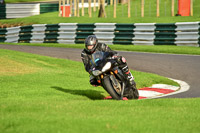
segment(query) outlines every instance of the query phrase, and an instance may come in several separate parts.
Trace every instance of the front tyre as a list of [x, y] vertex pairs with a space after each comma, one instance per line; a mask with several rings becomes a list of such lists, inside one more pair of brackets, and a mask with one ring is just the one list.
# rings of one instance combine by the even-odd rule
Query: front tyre
[[113, 81], [110, 80], [110, 76], [105, 76], [103, 80], [103, 86], [106, 91], [111, 95], [111, 97], [117, 100], [120, 100], [121, 99], [120, 95], [116, 92], [111, 82]]

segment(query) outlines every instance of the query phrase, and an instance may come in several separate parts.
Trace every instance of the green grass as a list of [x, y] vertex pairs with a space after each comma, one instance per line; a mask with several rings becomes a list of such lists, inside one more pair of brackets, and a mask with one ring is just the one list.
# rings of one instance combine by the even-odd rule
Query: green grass
[[[196, 55], [200, 55], [200, 47], [194, 47], [184, 46], [180, 46], [162, 45], [156, 45], [152, 46], [140, 45], [109, 45], [109, 47], [113, 50], [126, 51], [143, 52], [158, 53], [175, 54], [185, 54]], [[0, 44], [11, 45], [20, 45], [37, 46], [54, 47], [72, 48], [76, 48], [83, 49], [84, 47], [84, 45], [82, 44], [66, 44], [48, 43], [16, 43], [2, 43]]]
[[[158, 133], [162, 132], [167, 133], [198, 133], [200, 129], [199, 124], [200, 118], [199, 114], [200, 106], [200, 98], [174, 99], [161, 99], [120, 101], [110, 100], [101, 100], [108, 94], [100, 87], [96, 88], [89, 85], [88, 79], [88, 75], [84, 70], [82, 63], [62, 59], [58, 59], [23, 53], [6, 50], [0, 50], [0, 131], [4, 133], [9, 132], [17, 133], [30, 132], [53, 132], [73, 133], [82, 132], [95, 132], [100, 133], [105, 132]], [[112, 9], [108, 7], [107, 12], [108, 18], [97, 18], [93, 12], [94, 18], [90, 18], [87, 16], [78, 18], [74, 17], [70, 18], [59, 18], [57, 12], [44, 14], [25, 18], [18, 19], [0, 20], [0, 23], [22, 25], [27, 25], [41, 23], [49, 24], [62, 23], [91, 23], [102, 22], [125, 23], [153, 23], [167, 23], [195, 21], [200, 21], [199, 12], [199, 0], [194, 0], [194, 17], [170, 17], [168, 12], [161, 13], [161, 17], [157, 18], [151, 12], [155, 12], [155, 7], [149, 8], [147, 3], [154, 0], [146, 1], [145, 14], [145, 18], [140, 17], [139, 5], [136, 4], [137, 10], [135, 14], [136, 8], [132, 12], [132, 17], [129, 19], [125, 17], [125, 6], [121, 6], [117, 9], [119, 13], [116, 19], [112, 19]], [[183, 54], [199, 54], [199, 48], [168, 46], [130, 46], [128, 49], [124, 46], [112, 45], [111, 48], [117, 50], [126, 50], [148, 52], [178, 53]], [[133, 71], [137, 83], [139, 88], [150, 85], [154, 83], [163, 83], [177, 85], [177, 84], [165, 78], [156, 75]], [[83, 48], [83, 45], [40, 44], [36, 44], [38, 45], [66, 47]], [[148, 9], [152, 10], [149, 14]], [[139, 0], [135, 1], [139, 4]], [[160, 9], [164, 9], [163, 5]]]
[[[135, 100], [124, 101], [108, 100], [103, 100], [103, 97], [109, 95], [100, 87], [93, 87], [89, 85], [89, 78], [83, 67], [82, 63], [68, 60], [53, 58], [42, 56], [7, 50], [0, 50], [0, 93], [0, 131], [4, 133], [9, 132], [19, 133], [28, 132], [46, 132], [50, 133], [61, 132], [75, 132], [73, 133], [82, 132], [143, 132], [151, 133], [170, 132], [198, 132], [200, 129], [199, 125], [200, 117], [198, 114], [200, 107], [200, 99], [169, 99]], [[163, 83], [177, 85], [172, 81], [157, 75], [135, 71], [133, 71], [138, 87], [138, 88], [151, 85], [153, 83]]]
[[[161, 1], [160, 4], [160, 17], [156, 17], [156, 4], [155, 0], [151, 0], [145, 1], [145, 17], [141, 18], [141, 12], [140, 7], [141, 9], [141, 3], [140, 5], [141, 0], [133, 0], [135, 1], [131, 1], [131, 18], [127, 18], [127, 4], [123, 5], [118, 4], [117, 9], [117, 18], [113, 18], [113, 7], [111, 6], [107, 6], [106, 8], [107, 18], [98, 18], [98, 11], [92, 13], [92, 18], [89, 18], [88, 13], [88, 9], [85, 8], [85, 15], [83, 18], [81, 15], [81, 9], [80, 12], [80, 16], [82, 17], [72, 17], [68, 18], [58, 17], [58, 12], [48, 13], [43, 14], [24, 18], [12, 19], [0, 20], [1, 25], [2, 24], [6, 24], [10, 26], [22, 25], [41, 24], [46, 24], [67, 23], [166, 23], [185, 22], [189, 22], [200, 21], [200, 14], [199, 16], [200, 10], [200, 0], [194, 0], [194, 16], [184, 17], [171, 17], [171, 0]], [[177, 12], [177, 2], [176, 0], [175, 7], [175, 15]]]
[[113, 49], [117, 50], [130, 51], [145, 52], [159, 53], [176, 54], [187, 54], [196, 55], [200, 55], [200, 48], [198, 47], [181, 46], [177, 46], [163, 45], [146, 46], [141, 46], [137, 45], [139, 46], [132, 45], [128, 46], [124, 45], [112, 45], [111, 48], [115, 48]]
[[[1, 109], [1, 113], [4, 117], [1, 117], [1, 127], [2, 127], [1, 131], [5, 133], [8, 132], [20, 133], [27, 132], [32, 132], [53, 133], [57, 132], [66, 133], [66, 132], [75, 133], [79, 132], [86, 133], [96, 133], [109, 132], [114, 133], [119, 132], [134, 133], [132, 132], [143, 133], [161, 133], [159, 132], [168, 133], [187, 133], [189, 132], [194, 133], [198, 133], [200, 128], [199, 123], [200, 118], [198, 114], [199, 112], [200, 99], [164, 99], [152, 100], [130, 101], [120, 101], [100, 100], [96, 101], [86, 100], [72, 100], [65, 96], [69, 93], [57, 90], [57, 94], [52, 92], [55, 97], [47, 98], [37, 99], [32, 98], [26, 99], [4, 100], [0, 102], [6, 102]], [[52, 91], [56, 91], [52, 89]]]

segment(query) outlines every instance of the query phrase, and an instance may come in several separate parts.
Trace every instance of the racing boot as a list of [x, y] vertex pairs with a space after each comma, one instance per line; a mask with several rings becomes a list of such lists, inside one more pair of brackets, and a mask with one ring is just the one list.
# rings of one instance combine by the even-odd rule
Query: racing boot
[[122, 68], [122, 73], [123, 71], [124, 75], [128, 82], [130, 86], [134, 86], [132, 85], [136, 86], [135, 83], [134, 78], [129, 69], [127, 65]]
[[136, 84], [134, 80], [134, 78], [128, 68], [128, 66], [126, 66], [122, 68], [122, 70], [124, 73], [125, 77], [127, 80], [129, 85], [127, 85], [131, 87], [126, 88], [124, 91], [124, 96], [128, 98], [129, 99], [138, 99], [139, 98], [139, 94], [137, 88], [136, 89]]

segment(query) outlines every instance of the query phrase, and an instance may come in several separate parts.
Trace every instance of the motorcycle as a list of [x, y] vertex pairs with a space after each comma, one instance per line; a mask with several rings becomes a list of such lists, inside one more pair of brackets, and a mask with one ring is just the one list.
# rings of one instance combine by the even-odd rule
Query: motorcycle
[[[137, 99], [139, 98], [139, 94], [135, 84], [132, 86], [130, 86], [127, 80], [122, 72], [119, 68], [115, 59], [113, 59], [111, 54], [108, 52], [104, 52], [98, 51], [94, 53], [93, 53], [90, 61], [92, 65], [92, 75], [96, 78], [98, 83], [110, 94], [113, 99], [121, 100], [124, 98], [122, 97], [127, 97], [129, 99]], [[124, 93], [124, 92], [128, 92], [129, 93]]]

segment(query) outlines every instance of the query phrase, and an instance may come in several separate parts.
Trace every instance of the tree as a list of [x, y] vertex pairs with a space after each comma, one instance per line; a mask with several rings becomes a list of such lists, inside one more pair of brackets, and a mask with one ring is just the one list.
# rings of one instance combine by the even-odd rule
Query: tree
[[123, 4], [127, 4], [128, 2], [128, 0], [119, 0], [119, 3]]
[[98, 17], [101, 17], [102, 19], [102, 17], [106, 18], [107, 17], [105, 9], [104, 0], [100, 0], [100, 7]]

